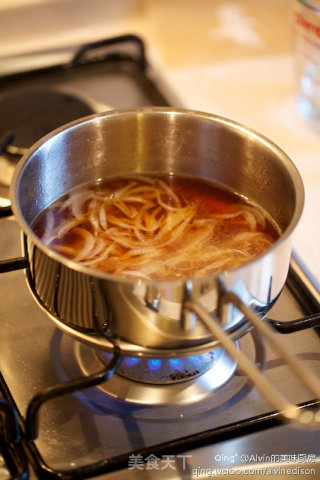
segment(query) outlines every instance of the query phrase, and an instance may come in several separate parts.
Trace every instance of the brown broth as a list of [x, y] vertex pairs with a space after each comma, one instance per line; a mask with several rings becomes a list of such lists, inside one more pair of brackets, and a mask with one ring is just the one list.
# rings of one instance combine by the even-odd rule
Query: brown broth
[[203, 180], [175, 175], [160, 176], [141, 175], [106, 180], [74, 189], [45, 210], [37, 219], [33, 226], [34, 231], [48, 247], [83, 265], [109, 273], [133, 278], [164, 279], [191, 277], [211, 274], [237, 266], [264, 252], [280, 236], [280, 231], [261, 209], [221, 186]]

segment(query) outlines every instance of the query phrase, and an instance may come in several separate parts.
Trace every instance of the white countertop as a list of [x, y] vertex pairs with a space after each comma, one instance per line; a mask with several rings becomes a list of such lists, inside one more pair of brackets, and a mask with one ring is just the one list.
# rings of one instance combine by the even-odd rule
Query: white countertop
[[258, 2], [254, 0], [116, 0], [95, 0], [88, 2], [84, 0], [2, 0], [0, 7], [0, 65], [9, 64], [16, 55], [41, 52], [47, 48], [60, 48], [123, 33], [135, 33], [141, 35], [146, 44], [148, 58], [176, 94], [183, 106], [228, 117], [260, 132], [280, 146], [291, 158], [300, 172], [305, 186], [306, 199], [304, 212], [293, 238], [294, 249], [320, 283], [320, 226], [318, 210], [320, 203], [320, 134], [300, 116], [296, 106], [294, 70], [292, 50], [291, 16], [292, 0], [271, 0]]

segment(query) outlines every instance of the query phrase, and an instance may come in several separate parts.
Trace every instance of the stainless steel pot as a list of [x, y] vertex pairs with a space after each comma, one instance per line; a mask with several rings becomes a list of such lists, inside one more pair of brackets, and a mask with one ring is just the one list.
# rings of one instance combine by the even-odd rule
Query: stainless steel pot
[[[27, 279], [32, 292], [40, 305], [63, 330], [86, 342], [108, 350], [116, 339], [122, 343], [124, 353], [134, 355], [144, 350], [146, 356], [159, 356], [194, 351], [207, 351], [220, 345], [203, 323], [197, 321], [194, 313], [185, 313], [184, 304], [187, 299], [197, 300], [213, 318], [220, 318], [219, 299], [221, 291], [232, 292], [261, 315], [265, 314], [281, 292], [287, 276], [291, 251], [291, 235], [301, 215], [304, 196], [301, 179], [294, 165], [284, 152], [266, 138], [232, 121], [206, 113], [170, 108], [152, 107], [125, 111], [112, 110], [73, 122], [56, 130], [36, 143], [18, 164], [11, 187], [12, 209], [24, 233], [23, 247], [28, 260]], [[131, 280], [91, 270], [73, 262], [50, 250], [34, 234], [31, 227], [39, 213], [71, 188], [100, 178], [136, 172], [185, 174], [212, 180], [227, 186], [262, 206], [273, 218], [283, 230], [283, 235], [268, 251], [243, 266], [215, 275], [185, 280], [159, 281]], [[250, 327], [238, 309], [229, 309], [227, 317], [223, 319], [223, 328], [235, 339], [247, 332]]]

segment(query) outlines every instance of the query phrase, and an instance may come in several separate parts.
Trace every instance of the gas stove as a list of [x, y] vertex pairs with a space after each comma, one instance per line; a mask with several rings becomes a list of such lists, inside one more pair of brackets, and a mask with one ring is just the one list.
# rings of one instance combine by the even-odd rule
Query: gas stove
[[[80, 342], [58, 329], [35, 303], [28, 288], [22, 271], [13, 269], [0, 275], [1, 306], [0, 337], [1, 406], [0, 450], [3, 456], [0, 478], [104, 478], [113, 479], [142, 477], [182, 479], [218, 477], [225, 478], [232, 475], [269, 476], [276, 478], [305, 478], [318, 478], [320, 473], [320, 431], [299, 429], [282, 425], [280, 416], [251, 384], [233, 359], [222, 350], [172, 359], [125, 357], [119, 366], [120, 358]], [[141, 38], [131, 35], [85, 45], [70, 62], [3, 77], [0, 81], [0, 105], [10, 113], [0, 121], [3, 151], [1, 160], [5, 165], [0, 191], [1, 203], [5, 207], [12, 170], [19, 157], [39, 136], [71, 119], [63, 114], [73, 112], [74, 118], [111, 107], [165, 106], [177, 103], [176, 98], [154, 73], [146, 58], [144, 46]], [[286, 286], [268, 316], [280, 335], [284, 335], [298, 359], [307, 367], [320, 374], [319, 297], [298, 259], [293, 255]], [[319, 403], [289, 371], [288, 366], [268, 345], [264, 338], [255, 329], [238, 340], [238, 347], [295, 403], [304, 408], [318, 407]], [[20, 257], [20, 228], [12, 217], [2, 218], [2, 234], [0, 238], [1, 259]], [[39, 111], [45, 115], [46, 106], [54, 114], [54, 121], [25, 121]], [[12, 102], [23, 106], [18, 115], [11, 113]]]

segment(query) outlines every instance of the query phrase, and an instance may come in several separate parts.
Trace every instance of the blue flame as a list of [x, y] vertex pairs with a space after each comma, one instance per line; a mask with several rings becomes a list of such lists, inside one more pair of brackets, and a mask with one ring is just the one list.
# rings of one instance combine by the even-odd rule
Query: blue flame
[[128, 366], [133, 366], [139, 363], [141, 359], [140, 358], [132, 357], [127, 357], [124, 359], [124, 363]]
[[194, 356], [190, 356], [189, 359], [196, 363], [197, 361], [201, 359], [201, 355], [196, 355]]
[[162, 363], [162, 360], [160, 359], [152, 359], [147, 361], [148, 366], [151, 371], [155, 371], [159, 369]]
[[171, 367], [178, 370], [182, 369], [184, 364], [184, 360], [182, 359], [175, 358], [173, 359], [169, 359], [169, 363]]

